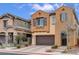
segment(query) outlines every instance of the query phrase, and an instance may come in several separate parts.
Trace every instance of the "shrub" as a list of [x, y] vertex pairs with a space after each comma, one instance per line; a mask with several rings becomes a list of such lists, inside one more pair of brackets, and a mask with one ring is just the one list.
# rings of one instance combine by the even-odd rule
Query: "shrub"
[[26, 44], [23, 44], [27, 47], [28, 46], [28, 42], [23, 42]]
[[62, 53], [67, 53], [68, 51], [66, 48], [63, 52], [62, 50]]
[[[29, 42], [27, 40], [26, 42], [26, 37], [22, 35], [17, 35], [16, 38], [17, 44], [16, 45], [23, 45], [20, 47], [24, 46], [28, 46]], [[19, 46], [17, 46], [17, 47], [18, 47]]]
[[55, 49], [59, 47], [56, 45], [55, 45], [50, 48], [54, 49], [53, 48]]
[[51, 51], [53, 50], [50, 49], [46, 50], [46, 52], [53, 52]]
[[29, 44], [25, 44], [26, 48], [28, 45]]
[[18, 50], [20, 48], [22, 47], [19, 45], [17, 45]]
[[0, 46], [2, 46], [2, 43], [0, 41]]
[[67, 47], [67, 49], [72, 49], [71, 45], [70, 47]]
[[20, 35], [17, 35], [16, 38], [17, 44], [20, 44]]

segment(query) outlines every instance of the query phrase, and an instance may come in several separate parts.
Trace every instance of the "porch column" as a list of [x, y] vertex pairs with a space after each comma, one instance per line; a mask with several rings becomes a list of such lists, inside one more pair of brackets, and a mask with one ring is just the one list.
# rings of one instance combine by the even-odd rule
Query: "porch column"
[[76, 31], [74, 31], [73, 38], [73, 46], [77, 45], [77, 38]]
[[36, 45], [36, 35], [32, 35], [32, 45]]
[[5, 43], [7, 47], [8, 45], [8, 32], [6, 32], [5, 37]]
[[16, 37], [17, 33], [13, 33], [13, 43], [16, 44]]

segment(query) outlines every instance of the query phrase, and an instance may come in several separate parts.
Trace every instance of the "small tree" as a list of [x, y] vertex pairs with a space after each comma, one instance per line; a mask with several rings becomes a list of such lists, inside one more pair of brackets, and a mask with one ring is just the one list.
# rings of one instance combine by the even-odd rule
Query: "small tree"
[[28, 43], [27, 37], [23, 36], [22, 35], [23, 44], [26, 46], [28, 46], [29, 42]]
[[16, 38], [17, 44], [20, 44], [20, 39], [21, 41], [20, 35], [17, 35]]
[[25, 41], [26, 41], [27, 38], [24, 36], [22, 36], [22, 40]]

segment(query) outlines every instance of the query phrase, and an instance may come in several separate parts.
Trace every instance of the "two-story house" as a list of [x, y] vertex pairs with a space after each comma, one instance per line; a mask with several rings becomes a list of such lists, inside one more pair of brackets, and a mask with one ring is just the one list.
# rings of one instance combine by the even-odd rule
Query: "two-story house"
[[17, 16], [15, 16], [11, 14], [7, 13], [8, 14], [5, 14], [1, 16], [0, 17], [0, 44], [14, 44], [16, 41], [16, 36], [18, 35], [22, 35], [26, 37], [30, 35], [30, 21], [26, 21], [26, 20]]
[[52, 13], [48, 13], [40, 10], [36, 12], [32, 15], [31, 25], [32, 37], [32, 44], [35, 45], [50, 45], [65, 46], [75, 46], [77, 43], [77, 31], [78, 21], [76, 17], [76, 15], [74, 11], [75, 10], [71, 8], [66, 6], [63, 6], [59, 8], [54, 12]]
[[[38, 11], [32, 15], [31, 25], [32, 37], [32, 44], [35, 45], [54, 45], [55, 41], [54, 43], [55, 39], [55, 25], [53, 25], [52, 20], [49, 19], [53, 17], [50, 17], [50, 14], [40, 10]], [[55, 19], [55, 14], [56, 13], [52, 14], [54, 19]]]

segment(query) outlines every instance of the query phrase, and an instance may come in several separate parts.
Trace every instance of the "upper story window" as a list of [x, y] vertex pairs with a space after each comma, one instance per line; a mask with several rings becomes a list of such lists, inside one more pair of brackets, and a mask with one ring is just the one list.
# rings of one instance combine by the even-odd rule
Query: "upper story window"
[[26, 21], [26, 28], [30, 28], [30, 23], [27, 23]]
[[78, 35], [79, 37], [79, 27], [77, 33]]
[[1, 20], [3, 20], [3, 26], [6, 27], [7, 27], [8, 23], [9, 17], [5, 17]]
[[5, 20], [3, 21], [4, 27], [7, 27], [7, 20]]
[[68, 13], [64, 12], [62, 14], [61, 12], [60, 18], [62, 22], [67, 20], [67, 14]]
[[56, 23], [56, 18], [53, 14], [51, 21], [52, 19], [52, 25], [55, 25]]
[[36, 26], [41, 27], [43, 27], [45, 24], [45, 18], [41, 17], [42, 18], [37, 18], [36, 22]]

